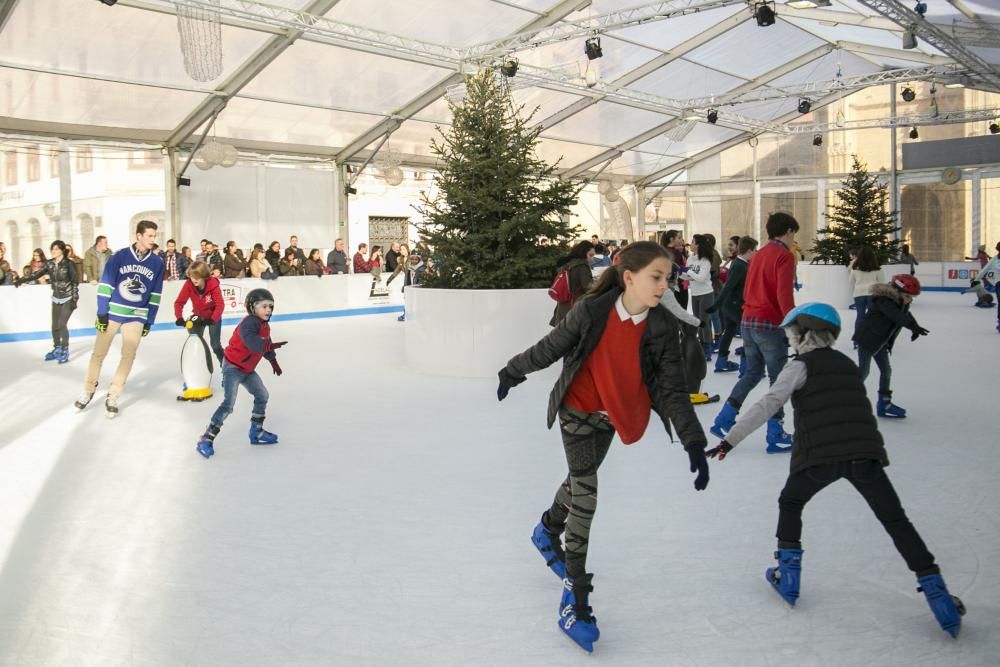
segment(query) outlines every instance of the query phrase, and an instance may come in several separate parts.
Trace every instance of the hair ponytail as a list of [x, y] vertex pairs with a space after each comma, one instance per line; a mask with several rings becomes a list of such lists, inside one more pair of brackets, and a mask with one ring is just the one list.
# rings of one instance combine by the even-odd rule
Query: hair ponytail
[[624, 271], [638, 272], [655, 260], [661, 258], [672, 261], [671, 257], [665, 248], [654, 242], [648, 241], [639, 241], [628, 245], [617, 254], [618, 264], [607, 268], [584, 296], [587, 299], [594, 298], [614, 289], [624, 290], [625, 286], [623, 277]]

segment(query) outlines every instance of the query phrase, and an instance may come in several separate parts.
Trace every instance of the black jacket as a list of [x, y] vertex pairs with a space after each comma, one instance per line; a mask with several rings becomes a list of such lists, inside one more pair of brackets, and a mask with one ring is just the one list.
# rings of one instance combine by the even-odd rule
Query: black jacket
[[330, 251], [327, 257], [327, 267], [331, 269], [334, 274], [348, 274], [348, 259], [345, 252], [343, 252], [335, 249]]
[[78, 289], [79, 277], [74, 263], [65, 258], [58, 262], [52, 259], [47, 260], [39, 270], [33, 273], [25, 275], [17, 281], [18, 285], [34, 281], [43, 275], [48, 274], [53, 298], [62, 300], [68, 298], [75, 304], [78, 300]]
[[872, 303], [852, 340], [862, 349], [874, 354], [885, 345], [891, 353], [894, 342], [900, 331], [904, 327], [914, 331], [920, 328], [917, 322], [909, 311], [909, 305], [902, 302], [901, 293], [896, 287], [886, 284], [876, 284], [871, 287]]
[[713, 304], [709, 307], [708, 312], [718, 311], [727, 319], [738, 323], [742, 320], [743, 294], [748, 268], [748, 262], [737, 256], [730, 265], [727, 279]]
[[[662, 305], [649, 310], [646, 328], [641, 339], [640, 362], [644, 382], [648, 390], [653, 410], [659, 415], [668, 433], [672, 433], [670, 425], [672, 421], [684, 448], [705, 448], [706, 437], [691, 405], [681, 357], [678, 322]], [[563, 370], [550, 395], [547, 419], [549, 428], [553, 426], [564, 398], [577, 373], [601, 339], [610, 313], [622, 290], [616, 288], [598, 296], [586, 298], [578, 303], [555, 329], [533, 346], [509, 360], [505, 369], [514, 377], [521, 378], [532, 372], [544, 369], [563, 358]]]

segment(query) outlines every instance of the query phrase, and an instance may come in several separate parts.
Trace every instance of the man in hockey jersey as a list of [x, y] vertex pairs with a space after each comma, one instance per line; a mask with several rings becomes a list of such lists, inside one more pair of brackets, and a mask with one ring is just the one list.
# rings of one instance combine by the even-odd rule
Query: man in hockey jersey
[[121, 358], [105, 401], [106, 413], [109, 418], [117, 417], [119, 399], [133, 364], [141, 337], [146, 336], [155, 320], [160, 301], [164, 272], [163, 260], [151, 250], [156, 240], [157, 226], [154, 222], [143, 220], [137, 224], [134, 243], [112, 255], [105, 265], [97, 293], [97, 335], [81, 397], [74, 403], [81, 411], [90, 403], [97, 386], [102, 364], [116, 333], [121, 329], [123, 335]]

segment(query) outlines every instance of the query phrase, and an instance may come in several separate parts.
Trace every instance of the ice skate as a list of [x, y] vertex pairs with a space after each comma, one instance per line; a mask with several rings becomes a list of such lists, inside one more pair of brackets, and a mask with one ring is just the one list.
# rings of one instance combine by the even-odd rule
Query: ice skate
[[69, 354], [68, 347], [62, 347], [60, 351], [58, 358], [58, 363], [61, 364], [67, 363], [69, 360]]
[[585, 574], [575, 580], [568, 578], [563, 579], [564, 588], [561, 599], [559, 625], [560, 629], [578, 645], [588, 652], [593, 652], [593, 645], [600, 637], [597, 620], [592, 614], [592, 609], [589, 605], [589, 593], [593, 591], [592, 582], [593, 574]]
[[791, 452], [792, 436], [784, 431], [783, 422], [777, 418], [768, 419], [766, 436], [767, 448], [766, 450], [768, 454]]
[[51, 361], [60, 358], [62, 351], [62, 347], [56, 346], [49, 352], [44, 356], [44, 361]]
[[108, 394], [105, 401], [106, 416], [110, 419], [114, 418], [119, 414], [118, 397]]
[[84, 410], [92, 399], [95, 392], [88, 392], [84, 391], [81, 395], [75, 402], [74, 405], [78, 410]]
[[734, 426], [739, 410], [727, 400], [722, 409], [715, 419], [713, 424], [710, 428], [710, 432], [717, 437], [724, 438], [726, 434]]
[[737, 371], [740, 369], [740, 364], [728, 360], [728, 353], [724, 355], [720, 353], [717, 357], [714, 369], [714, 373], [725, 373]]
[[892, 403], [891, 398], [891, 392], [880, 393], [877, 405], [877, 416], [891, 418], [906, 418], [906, 410]]
[[217, 427], [210, 425], [198, 440], [196, 447], [197, 451], [204, 457], [207, 459], [214, 455], [214, 439], [220, 431]]
[[263, 419], [258, 420], [252, 419], [249, 432], [249, 442], [253, 445], [269, 445], [278, 443], [278, 436], [263, 429], [262, 425]]
[[767, 568], [765, 575], [767, 580], [772, 586], [790, 605], [794, 606], [799, 595], [799, 591], [801, 572], [802, 549], [779, 549], [774, 553], [778, 561], [778, 566], [774, 568]]
[[566, 575], [565, 554], [561, 545], [561, 530], [555, 533], [546, 526], [547, 511], [534, 529], [531, 539], [533, 544], [546, 561], [546, 565], [562, 580]]
[[940, 573], [918, 577], [918, 592], [923, 592], [932, 612], [943, 630], [949, 633], [953, 638], [957, 638], [961, 628], [961, 618], [966, 611], [961, 599], [950, 594]]

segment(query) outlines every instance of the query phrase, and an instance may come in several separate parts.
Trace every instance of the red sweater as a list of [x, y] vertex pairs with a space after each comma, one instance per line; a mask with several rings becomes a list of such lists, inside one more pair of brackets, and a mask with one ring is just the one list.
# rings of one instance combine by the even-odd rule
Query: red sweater
[[620, 319], [615, 307], [609, 314], [605, 330], [596, 347], [577, 373], [564, 398], [564, 403], [571, 408], [588, 413], [605, 411], [624, 444], [632, 444], [642, 437], [650, 420], [651, 401], [643, 379], [640, 364], [640, 342], [647, 323], [645, 319], [637, 325], [630, 318]]
[[175, 318], [182, 318], [183, 306], [189, 299], [192, 303], [193, 313], [203, 320], [210, 320], [217, 323], [221, 320], [224, 308], [224, 304], [218, 279], [214, 277], [208, 277], [203, 290], [198, 290], [190, 279], [186, 280], [174, 303]]
[[782, 242], [772, 239], [755, 254], [750, 262], [743, 292], [744, 304], [742, 314], [744, 320], [763, 320], [778, 326], [788, 312], [794, 308], [793, 286], [795, 261], [792, 254]]

